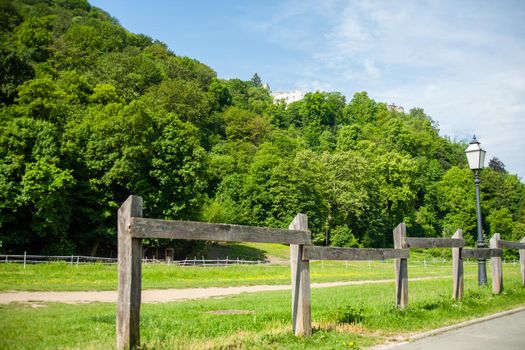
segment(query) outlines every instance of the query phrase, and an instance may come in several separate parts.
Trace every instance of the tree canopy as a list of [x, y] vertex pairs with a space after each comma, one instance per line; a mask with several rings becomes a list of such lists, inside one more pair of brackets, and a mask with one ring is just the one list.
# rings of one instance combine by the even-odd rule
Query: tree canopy
[[[349, 99], [338, 92], [310, 91], [301, 100], [287, 104], [273, 99], [257, 72], [248, 80], [219, 78], [211, 68], [191, 58], [175, 55], [166, 45], [147, 36], [128, 32], [112, 16], [82, 0], [0, 0], [0, 248], [6, 252], [111, 254], [116, 248], [116, 210], [129, 194], [143, 196], [146, 217], [286, 227], [298, 211], [308, 215], [314, 243], [338, 246], [392, 246], [392, 230], [401, 220], [407, 223], [410, 236], [450, 236], [456, 228], [464, 228], [465, 236], [472, 241], [476, 231], [475, 200], [472, 174], [466, 165], [463, 151], [467, 144], [439, 136], [438, 124], [419, 107], [405, 113], [389, 109], [385, 103], [375, 101], [365, 92], [358, 92]], [[514, 175], [507, 173], [502, 162], [495, 157], [482, 172], [482, 209], [486, 236], [499, 231], [504, 239], [520, 239], [525, 233], [525, 185]]]

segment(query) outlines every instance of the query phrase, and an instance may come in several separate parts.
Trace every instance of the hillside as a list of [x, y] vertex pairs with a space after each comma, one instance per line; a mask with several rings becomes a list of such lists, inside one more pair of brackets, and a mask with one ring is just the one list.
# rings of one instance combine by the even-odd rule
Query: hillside
[[[127, 32], [112, 16], [82, 0], [0, 0], [0, 250], [15, 252], [26, 250], [33, 253], [114, 255], [116, 240], [116, 210], [129, 193], [143, 196], [146, 217], [199, 220], [285, 228], [298, 211], [307, 214], [315, 243], [342, 246], [391, 246], [391, 230], [402, 220], [407, 223], [409, 234], [421, 236], [449, 235], [459, 227], [463, 228], [471, 241], [476, 227], [473, 180], [463, 153], [466, 144], [439, 136], [438, 123], [418, 107], [406, 113], [396, 111], [358, 91], [350, 100], [337, 92], [309, 92], [302, 100], [288, 104], [273, 99], [256, 74], [250, 81], [220, 79], [211, 68], [191, 58], [179, 56], [162, 43], [144, 35]], [[504, 170], [504, 165], [495, 158], [482, 173], [483, 216], [487, 236], [499, 231], [505, 240], [525, 237], [525, 185]], [[169, 242], [182, 254], [194, 248], [193, 242]], [[144, 243], [158, 246], [157, 240]]]

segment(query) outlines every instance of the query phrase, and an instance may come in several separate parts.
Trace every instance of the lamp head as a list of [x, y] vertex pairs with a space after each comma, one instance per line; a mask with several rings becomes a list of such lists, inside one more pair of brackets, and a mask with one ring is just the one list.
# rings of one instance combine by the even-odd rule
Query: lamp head
[[474, 135], [472, 140], [469, 145], [465, 151], [470, 169], [473, 170], [478, 170], [484, 168], [484, 162], [486, 151], [481, 148], [479, 142]]

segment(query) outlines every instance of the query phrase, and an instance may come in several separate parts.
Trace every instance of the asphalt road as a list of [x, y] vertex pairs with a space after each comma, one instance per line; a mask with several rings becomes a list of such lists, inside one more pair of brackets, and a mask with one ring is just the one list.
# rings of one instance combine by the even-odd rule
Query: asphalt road
[[525, 310], [514, 314], [472, 325], [445, 333], [418, 340], [411, 343], [390, 348], [392, 350], [414, 350], [418, 349], [433, 350], [444, 349], [449, 350], [512, 350], [516, 349], [525, 350]]

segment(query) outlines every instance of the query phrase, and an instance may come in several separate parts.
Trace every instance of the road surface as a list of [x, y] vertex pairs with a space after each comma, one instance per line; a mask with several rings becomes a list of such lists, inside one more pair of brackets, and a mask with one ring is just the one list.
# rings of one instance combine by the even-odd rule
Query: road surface
[[475, 324], [454, 330], [441, 334], [425, 338], [406, 344], [397, 346], [389, 347], [389, 350], [458, 350], [525, 350], [525, 311], [512, 314]]

